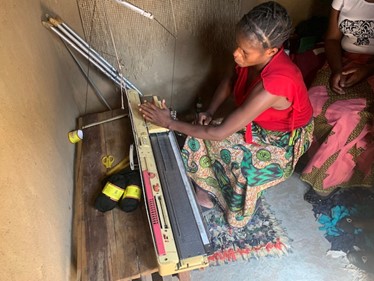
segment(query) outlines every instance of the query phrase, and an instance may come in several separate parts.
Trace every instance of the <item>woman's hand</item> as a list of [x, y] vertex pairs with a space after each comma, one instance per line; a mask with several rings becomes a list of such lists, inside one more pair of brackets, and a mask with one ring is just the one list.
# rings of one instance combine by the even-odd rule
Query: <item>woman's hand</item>
[[340, 73], [333, 73], [330, 78], [330, 87], [332, 91], [338, 94], [345, 94], [345, 92], [342, 85], [344, 84], [344, 81], [346, 77]]
[[370, 76], [370, 69], [368, 66], [364, 65], [356, 65], [354, 66], [346, 69], [339, 73], [332, 74], [330, 78], [330, 86], [333, 91], [339, 94], [345, 94], [344, 88], [347, 88], [353, 86], [358, 83], [362, 81], [366, 78]]
[[200, 112], [198, 115], [198, 124], [201, 125], [209, 125], [212, 120], [212, 115], [208, 112]]
[[168, 128], [173, 120], [170, 115], [170, 111], [166, 105], [166, 104], [165, 100], [162, 100], [161, 104], [161, 108], [154, 104], [146, 101], [143, 104], [139, 105], [139, 110], [142, 115], [146, 120], [151, 122], [161, 127]]
[[345, 69], [342, 73], [346, 78], [342, 84], [342, 87], [350, 87], [360, 82], [366, 78], [370, 75], [370, 69], [365, 65], [362, 65], [358, 66], [352, 67], [348, 69]]

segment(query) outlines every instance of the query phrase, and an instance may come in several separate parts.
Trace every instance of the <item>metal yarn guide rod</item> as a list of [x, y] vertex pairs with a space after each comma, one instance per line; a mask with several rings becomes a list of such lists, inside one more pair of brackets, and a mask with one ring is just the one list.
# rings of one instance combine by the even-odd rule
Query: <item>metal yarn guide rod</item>
[[45, 27], [51, 30], [61, 38], [65, 42], [73, 48], [101, 71], [105, 75], [121, 88], [132, 89], [136, 91], [141, 95], [142, 95], [141, 91], [136, 87], [127, 79], [120, 73], [107, 61], [96, 51], [65, 23], [61, 19], [52, 17], [47, 14], [46, 16], [46, 20], [41, 22]]
[[145, 11], [142, 9], [127, 1], [121, 0], [113, 0], [116, 2], [137, 13], [139, 13], [141, 15], [150, 19], [154, 19], [154, 16], [149, 12]]
[[78, 60], [70, 49], [67, 45], [66, 42], [63, 42], [66, 48], [70, 54], [73, 59], [76, 63], [81, 72], [84, 76], [93, 89], [96, 95], [105, 106], [110, 110], [112, 110], [112, 109], [99, 90], [96, 85], [89, 76], [89, 74], [85, 72], [82, 66]]

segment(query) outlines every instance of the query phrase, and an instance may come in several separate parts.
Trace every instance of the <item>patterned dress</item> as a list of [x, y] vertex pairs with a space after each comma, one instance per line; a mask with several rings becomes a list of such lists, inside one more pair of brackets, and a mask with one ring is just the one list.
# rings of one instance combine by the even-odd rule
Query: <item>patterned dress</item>
[[[314, 110], [315, 124], [314, 141], [308, 153], [310, 159], [302, 174], [301, 179], [313, 186], [315, 190], [322, 192], [330, 192], [338, 187], [348, 187], [359, 186], [374, 187], [374, 81], [374, 76], [356, 85], [345, 90], [346, 94], [342, 95], [332, 92], [328, 86], [331, 72], [327, 64], [318, 73], [309, 93]], [[373, 56], [346, 53], [344, 64], [365, 64], [369, 58], [373, 60]]]
[[182, 156], [188, 174], [197, 185], [215, 198], [219, 205], [225, 212], [228, 223], [233, 227], [242, 227], [247, 224], [256, 210], [256, 202], [263, 190], [279, 183], [290, 177], [300, 156], [308, 149], [312, 140], [313, 128], [313, 121], [306, 126], [296, 129], [292, 132], [282, 132], [266, 130], [252, 122], [252, 144], [245, 142], [245, 130], [241, 131], [234, 134], [222, 141], [211, 141], [188, 137], [182, 150]]
[[[281, 110], [268, 108], [258, 116], [242, 130], [221, 141], [211, 141], [188, 137], [182, 150], [182, 155], [187, 172], [194, 182], [201, 188], [213, 196], [225, 213], [227, 221], [232, 227], [243, 227], [248, 223], [256, 210], [256, 203], [263, 190], [286, 180], [293, 172], [298, 160], [311, 144], [314, 124], [312, 120], [312, 108], [300, 70], [295, 66], [282, 48], [262, 70], [260, 74], [251, 76], [253, 68], [236, 66], [235, 84], [233, 88], [234, 99], [239, 108], [251, 94], [257, 83], [261, 83], [265, 90], [274, 95], [285, 97], [291, 104], [288, 108]], [[248, 77], [255, 77], [249, 82]]]

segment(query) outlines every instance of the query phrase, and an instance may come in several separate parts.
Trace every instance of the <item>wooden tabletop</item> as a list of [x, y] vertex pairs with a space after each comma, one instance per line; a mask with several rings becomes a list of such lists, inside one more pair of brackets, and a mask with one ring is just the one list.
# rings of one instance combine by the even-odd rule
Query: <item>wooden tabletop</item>
[[[101, 193], [108, 169], [101, 162], [102, 157], [111, 154], [114, 158], [113, 167], [129, 155], [129, 147], [133, 141], [133, 137], [129, 118], [122, 118], [117, 120], [90, 127], [83, 130], [83, 140], [76, 144], [75, 179], [75, 192], [73, 237], [77, 255], [77, 266], [78, 280], [103, 280], [107, 281], [130, 280], [146, 276], [158, 271], [153, 244], [143, 201], [134, 212], [126, 213], [118, 208], [102, 213], [93, 208], [96, 196]], [[121, 110], [115, 110], [96, 114], [90, 114], [79, 118], [78, 127], [109, 119], [116, 116], [128, 113]]]

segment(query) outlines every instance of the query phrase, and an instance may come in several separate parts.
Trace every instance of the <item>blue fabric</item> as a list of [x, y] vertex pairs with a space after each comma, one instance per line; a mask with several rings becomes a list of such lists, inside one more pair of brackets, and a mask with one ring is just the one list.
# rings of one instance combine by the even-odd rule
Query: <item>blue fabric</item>
[[324, 232], [325, 237], [331, 244], [331, 250], [347, 252], [353, 251], [355, 245], [361, 249], [374, 249], [373, 238], [373, 234], [367, 233], [361, 229], [355, 228], [353, 232], [349, 233], [338, 227], [338, 222], [347, 217], [358, 218], [374, 218], [374, 190], [367, 188], [357, 188], [345, 189], [341, 190], [333, 196], [317, 204], [313, 204], [313, 212], [318, 221], [322, 225], [318, 228]]
[[326, 235], [334, 236], [338, 236], [342, 234], [342, 230], [341, 230], [336, 226], [339, 221], [344, 218], [351, 215], [349, 211], [346, 207], [342, 206], [336, 206], [331, 209], [331, 216], [325, 215], [326, 214], [321, 214], [318, 220], [322, 225], [319, 229], [322, 230], [326, 231]]

